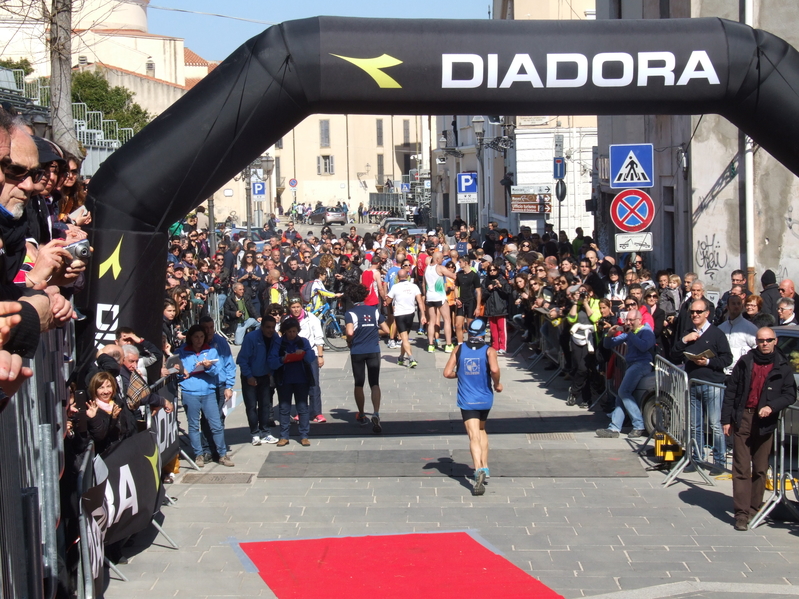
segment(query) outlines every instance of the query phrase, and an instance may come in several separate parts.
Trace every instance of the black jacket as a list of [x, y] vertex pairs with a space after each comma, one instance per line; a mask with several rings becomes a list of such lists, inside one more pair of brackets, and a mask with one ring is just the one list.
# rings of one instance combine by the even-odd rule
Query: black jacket
[[762, 299], [763, 303], [761, 310], [762, 312], [770, 314], [775, 318], [775, 322], [779, 323], [779, 316], [777, 310], [777, 303], [781, 298], [778, 284], [774, 283], [764, 288], [760, 295]]
[[[768, 435], [777, 427], [779, 412], [796, 402], [797, 392], [796, 383], [793, 374], [793, 369], [785, 356], [779, 349], [774, 349], [778, 354], [773, 368], [766, 378], [758, 403], [758, 409], [768, 406], [772, 409], [772, 414], [765, 418], [758, 418], [760, 436]], [[736, 427], [740, 425], [742, 416], [750, 391], [755, 349], [741, 357], [735, 366], [725, 391], [721, 412], [721, 425], [734, 423]]]
[[[672, 360], [676, 363], [685, 362], [685, 370], [689, 378], [722, 384], [725, 380], [724, 369], [732, 364], [733, 356], [726, 335], [714, 325], [710, 325], [708, 329], [696, 340], [688, 345], [683, 342], [683, 336], [677, 337], [672, 352]], [[699, 354], [708, 349], [716, 355], [709, 360], [708, 366], [700, 366], [684, 357], [684, 352], [687, 351], [693, 354]]]
[[[511, 290], [510, 286], [506, 280], [500, 276], [495, 278], [486, 278], [483, 283], [482, 287], [485, 298], [485, 317], [493, 317], [506, 316], [508, 313], [508, 301], [511, 295]], [[497, 287], [490, 290], [487, 287], [493, 283]]]
[[[691, 298], [689, 292], [689, 297], [684, 300], [678, 311], [676, 322], [675, 333], [680, 339], [688, 332], [693, 329], [693, 323], [689, 312], [691, 304], [695, 301]], [[715, 304], [703, 296], [709, 307], [708, 320], [712, 323], [715, 312]]]
[[[224, 316], [226, 321], [232, 323], [244, 322], [241, 317], [237, 316], [238, 308], [237, 302], [238, 300], [234, 293], [227, 297], [223, 307]], [[249, 296], [245, 293], [242, 299], [251, 318], [257, 318], [261, 316], [255, 308]]]

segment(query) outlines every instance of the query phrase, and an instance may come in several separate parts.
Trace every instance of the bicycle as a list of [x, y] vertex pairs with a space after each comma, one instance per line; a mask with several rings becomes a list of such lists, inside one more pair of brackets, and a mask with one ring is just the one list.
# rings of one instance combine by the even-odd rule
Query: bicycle
[[346, 351], [348, 347], [346, 333], [346, 329], [344, 316], [334, 310], [333, 305], [337, 299], [332, 298], [323, 304], [317, 311], [313, 312], [320, 319], [324, 338], [325, 346], [332, 351]]

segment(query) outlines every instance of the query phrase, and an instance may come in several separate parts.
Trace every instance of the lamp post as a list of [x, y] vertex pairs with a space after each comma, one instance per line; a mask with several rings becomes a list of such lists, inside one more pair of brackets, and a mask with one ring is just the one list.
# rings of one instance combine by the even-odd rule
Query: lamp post
[[[488, 213], [487, 204], [485, 196], [485, 190], [483, 160], [483, 144], [485, 133], [485, 118], [481, 115], [477, 115], [472, 118], [472, 124], [476, 139], [476, 153], [478, 169], [478, 177], [479, 199], [476, 216], [477, 224], [477, 230], [481, 232], [485, 221], [488, 221]], [[485, 216], [481, 218], [482, 211], [485, 211]]]
[[263, 158], [263, 168], [265, 176], [266, 186], [266, 192], [269, 197], [267, 204], [268, 215], [267, 220], [273, 211], [273, 197], [271, 193], [270, 181], [270, 177], [273, 171], [275, 164], [275, 159], [267, 153]]
[[254, 161], [247, 165], [241, 175], [241, 177], [245, 182], [245, 195], [246, 209], [247, 231], [247, 238], [251, 240], [252, 226], [252, 179], [253, 171], [261, 167], [261, 158], [257, 157]]

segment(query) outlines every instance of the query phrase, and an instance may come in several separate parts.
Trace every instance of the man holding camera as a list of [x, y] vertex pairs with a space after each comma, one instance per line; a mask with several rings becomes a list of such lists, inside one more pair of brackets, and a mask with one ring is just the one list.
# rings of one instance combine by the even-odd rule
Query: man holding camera
[[626, 411], [632, 422], [633, 428], [628, 434], [628, 438], [638, 438], [645, 435], [643, 416], [633, 394], [641, 379], [652, 371], [653, 350], [655, 343], [654, 333], [648, 326], [643, 325], [641, 312], [634, 308], [628, 312], [623, 326], [614, 326], [609, 329], [603, 341], [604, 347], [611, 348], [627, 343], [627, 350], [625, 356], [627, 368], [617, 394], [615, 407], [611, 415], [611, 422], [608, 428], [596, 430], [597, 436], [603, 438], [619, 438]]

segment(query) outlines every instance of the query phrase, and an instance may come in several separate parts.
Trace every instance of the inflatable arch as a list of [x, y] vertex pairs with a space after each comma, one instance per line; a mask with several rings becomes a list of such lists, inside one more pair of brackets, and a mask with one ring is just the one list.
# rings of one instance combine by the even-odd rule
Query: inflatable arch
[[155, 341], [160, 338], [167, 228], [197, 206], [308, 115], [316, 113], [408, 114], [720, 114], [735, 124], [795, 174], [799, 172], [799, 55], [787, 42], [766, 32], [721, 19], [559, 21], [398, 20], [317, 17], [275, 25], [245, 43], [195, 87], [115, 153], [102, 166], [89, 185], [89, 204], [94, 216], [92, 276], [79, 303], [90, 317], [80, 339], [85, 350], [110, 341], [117, 326], [135, 323], [141, 334]]

